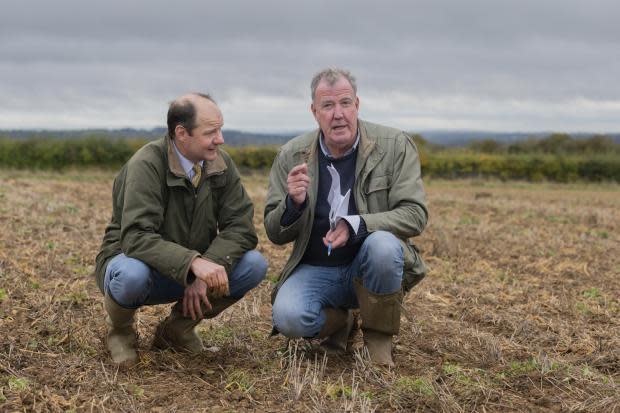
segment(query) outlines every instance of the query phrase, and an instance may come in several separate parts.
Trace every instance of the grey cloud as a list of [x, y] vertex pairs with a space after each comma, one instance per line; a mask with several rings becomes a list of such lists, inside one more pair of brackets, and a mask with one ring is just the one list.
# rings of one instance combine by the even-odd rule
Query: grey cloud
[[[72, 1], [26, 1], [4, 4], [0, 22], [0, 129], [11, 123], [11, 117], [25, 111], [41, 112], [37, 119], [52, 118], [64, 108], [96, 108], [83, 116], [95, 121], [113, 110], [125, 110], [131, 123], [131, 113], [157, 120], [163, 106], [176, 95], [191, 90], [209, 90], [230, 112], [241, 107], [246, 121], [236, 114], [230, 117], [240, 127], [277, 128], [286, 110], [296, 122], [306, 115], [312, 73], [329, 64], [350, 68], [358, 76], [360, 94], [379, 99], [398, 93], [422, 100], [417, 103], [458, 101], [462, 96], [471, 108], [472, 102], [488, 102], [507, 112], [515, 100], [548, 106], [555, 119], [536, 119], [536, 123], [578, 124], [580, 115], [554, 109], [578, 98], [601, 103], [620, 100], [620, 27], [614, 19], [620, 14], [620, 3], [613, 1], [430, 1], [330, 1], [298, 2], [266, 0], [259, 2], [232, 0], [227, 2], [189, 1], [118, 1], [94, 2]], [[477, 122], [480, 115], [500, 126], [507, 115], [487, 109], [470, 115], [471, 122]], [[450, 108], [434, 110], [435, 121], [449, 120]], [[244, 99], [264, 106], [254, 111], [240, 102]], [[369, 116], [377, 115], [387, 119], [387, 112], [368, 112]], [[279, 106], [279, 97], [286, 99], [287, 105]], [[603, 116], [611, 116], [609, 110], [600, 109]], [[584, 119], [584, 124], [592, 125], [591, 119]], [[466, 106], [461, 117], [468, 117]], [[289, 107], [303, 102], [304, 107]]]

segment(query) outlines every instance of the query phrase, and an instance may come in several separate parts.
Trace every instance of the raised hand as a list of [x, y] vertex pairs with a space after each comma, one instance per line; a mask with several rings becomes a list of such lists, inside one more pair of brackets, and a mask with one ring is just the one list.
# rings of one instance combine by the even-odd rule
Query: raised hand
[[303, 163], [292, 168], [287, 177], [287, 188], [288, 194], [296, 207], [300, 207], [306, 199], [308, 187], [310, 183], [310, 179], [308, 175], [308, 168], [306, 163]]

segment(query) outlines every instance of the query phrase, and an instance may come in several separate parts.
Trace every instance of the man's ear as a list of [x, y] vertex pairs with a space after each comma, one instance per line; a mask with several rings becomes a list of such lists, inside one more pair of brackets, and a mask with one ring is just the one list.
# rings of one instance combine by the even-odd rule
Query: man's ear
[[316, 121], [317, 120], [318, 122], [316, 111], [316, 107], [315, 109], [314, 103], [311, 103], [310, 109]]
[[186, 128], [181, 125], [176, 125], [175, 130], [175, 138], [181, 140], [181, 141], [185, 141], [187, 138], [188, 134]]

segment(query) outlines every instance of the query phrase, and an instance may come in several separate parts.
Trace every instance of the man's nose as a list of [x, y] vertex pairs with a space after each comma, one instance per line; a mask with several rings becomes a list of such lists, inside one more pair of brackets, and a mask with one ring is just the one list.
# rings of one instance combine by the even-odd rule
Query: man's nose
[[343, 115], [343, 111], [341, 106], [339, 105], [335, 105], [334, 112], [334, 117], [337, 118], [341, 118]]
[[224, 139], [223, 134], [221, 130], [220, 129], [217, 133], [215, 140], [214, 138], [214, 143], [219, 145], [224, 143]]

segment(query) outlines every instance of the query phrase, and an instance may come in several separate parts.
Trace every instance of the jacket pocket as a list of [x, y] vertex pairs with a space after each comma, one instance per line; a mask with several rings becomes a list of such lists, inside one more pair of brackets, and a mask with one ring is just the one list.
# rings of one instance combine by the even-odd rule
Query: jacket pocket
[[373, 177], [369, 179], [368, 184], [365, 191], [366, 199], [367, 212], [371, 213], [385, 211], [389, 210], [389, 205], [388, 198], [392, 175], [385, 175], [383, 176]]
[[374, 192], [388, 189], [390, 184], [391, 176], [387, 175], [383, 175], [385, 176], [381, 176], [370, 178], [367, 187], [365, 191], [366, 195], [368, 195]]

